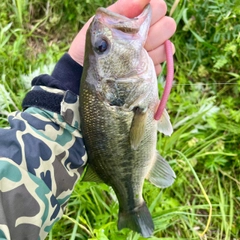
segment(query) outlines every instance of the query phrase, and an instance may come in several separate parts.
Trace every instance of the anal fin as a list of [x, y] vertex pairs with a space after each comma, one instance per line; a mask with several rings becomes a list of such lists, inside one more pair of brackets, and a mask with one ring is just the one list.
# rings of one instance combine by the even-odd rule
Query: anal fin
[[147, 207], [145, 201], [141, 206], [137, 207], [133, 210], [129, 212], [119, 212], [118, 221], [118, 229], [120, 230], [124, 228], [128, 228], [139, 233], [144, 237], [149, 237], [152, 235], [154, 230], [154, 226], [152, 218], [150, 213]]
[[163, 188], [165, 188], [171, 186], [175, 180], [176, 176], [175, 173], [167, 161], [156, 151], [156, 160], [154, 164], [147, 177], [147, 178], [150, 182], [158, 187]]

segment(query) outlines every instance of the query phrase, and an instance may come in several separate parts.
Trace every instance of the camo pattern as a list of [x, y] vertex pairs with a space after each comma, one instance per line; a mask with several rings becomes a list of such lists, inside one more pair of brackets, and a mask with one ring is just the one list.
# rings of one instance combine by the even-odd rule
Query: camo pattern
[[31, 90], [40, 89], [44, 91], [48, 91], [63, 95], [60, 114], [35, 107], [30, 107], [23, 112], [14, 112], [8, 117], [10, 128], [0, 129], [0, 239], [16, 240], [14, 239], [44, 239], [52, 227], [54, 223], [60, 219], [62, 215], [67, 202], [73, 190], [75, 184], [80, 177], [87, 160], [87, 156], [80, 131], [79, 108], [78, 96], [69, 91], [63, 91], [46, 87], [36, 86]]

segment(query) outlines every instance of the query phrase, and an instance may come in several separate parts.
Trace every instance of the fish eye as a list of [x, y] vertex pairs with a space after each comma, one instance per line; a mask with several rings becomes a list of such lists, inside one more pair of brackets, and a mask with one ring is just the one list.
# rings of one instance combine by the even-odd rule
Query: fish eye
[[99, 54], [101, 54], [105, 52], [108, 48], [108, 44], [107, 40], [103, 39], [98, 39], [95, 43], [94, 50]]

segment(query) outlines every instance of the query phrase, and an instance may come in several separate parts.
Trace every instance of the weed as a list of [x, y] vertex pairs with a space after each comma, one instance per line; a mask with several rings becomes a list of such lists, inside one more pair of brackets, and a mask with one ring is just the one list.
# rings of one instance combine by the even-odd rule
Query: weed
[[[156, 188], [146, 181], [144, 185], [144, 197], [152, 214], [155, 226], [154, 236], [149, 239], [199, 239], [199, 234], [204, 233], [203, 239], [216, 240], [238, 239], [240, 235], [240, 144], [239, 112], [240, 102], [239, 48], [240, 44], [239, 5], [236, 0], [220, 1], [204, 0], [188, 1], [184, 0], [178, 2], [172, 15], [178, 24], [176, 35], [172, 38], [176, 48], [175, 61], [175, 82], [168, 104], [168, 108], [175, 131], [171, 137], [163, 137], [159, 135], [157, 147], [170, 163], [176, 172], [177, 178], [173, 186], [163, 190]], [[29, 88], [31, 79], [41, 73], [50, 73], [54, 64], [68, 48], [74, 36], [90, 16], [94, 14], [97, 7], [109, 5], [112, 1], [95, 0], [91, 1], [69, 1], [51, 0], [47, 1], [15, 0], [11, 1], [3, 0], [0, 4], [0, 70], [1, 74], [0, 83], [0, 123], [1, 127], [7, 126], [7, 113], [21, 109], [21, 102], [26, 92]], [[142, 240], [141, 236], [127, 229], [117, 231], [118, 203], [112, 189], [104, 184], [99, 185], [79, 182], [75, 188], [62, 219], [56, 223], [49, 234], [48, 239], [115, 239]], [[167, 1], [170, 10], [174, 1]], [[161, 80], [159, 86], [161, 90]]]

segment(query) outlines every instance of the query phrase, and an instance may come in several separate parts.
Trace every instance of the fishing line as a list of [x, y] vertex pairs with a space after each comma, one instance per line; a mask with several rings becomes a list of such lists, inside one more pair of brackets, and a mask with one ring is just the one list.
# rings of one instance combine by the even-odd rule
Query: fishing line
[[202, 85], [206, 86], [217, 85], [240, 85], [240, 84], [236, 83], [206, 83], [198, 82], [200, 83], [185, 84], [177, 83], [173, 83], [173, 87], [180, 85], [181, 86], [195, 86]]

